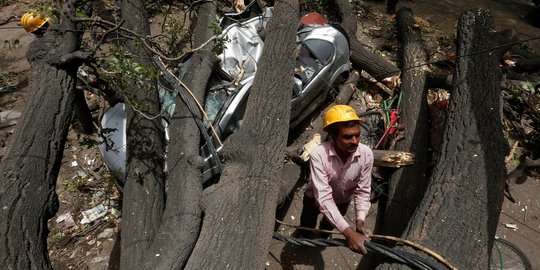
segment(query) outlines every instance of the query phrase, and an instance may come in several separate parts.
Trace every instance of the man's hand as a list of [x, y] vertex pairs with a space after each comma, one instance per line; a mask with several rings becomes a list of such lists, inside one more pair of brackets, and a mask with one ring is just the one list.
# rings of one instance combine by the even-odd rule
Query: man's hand
[[356, 225], [356, 232], [360, 233], [367, 237], [368, 238], [370, 238], [372, 235], [373, 234], [372, 231], [364, 227], [364, 221], [360, 220], [357, 220]]
[[346, 238], [348, 242], [349, 248], [354, 251], [362, 254], [366, 254], [367, 252], [366, 248], [364, 246], [364, 242], [367, 238], [368, 237], [360, 233], [358, 233], [354, 231], [349, 227], [343, 232], [343, 234]]

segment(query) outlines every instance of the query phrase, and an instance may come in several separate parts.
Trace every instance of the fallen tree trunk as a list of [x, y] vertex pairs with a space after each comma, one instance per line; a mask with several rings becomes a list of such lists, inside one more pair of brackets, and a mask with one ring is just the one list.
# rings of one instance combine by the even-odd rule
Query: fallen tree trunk
[[359, 72], [354, 70], [350, 73], [349, 77], [346, 82], [342, 85], [341, 84], [339, 93], [335, 99], [335, 103], [338, 104], [348, 104], [355, 90], [357, 90], [356, 85], [358, 82], [360, 78], [360, 76]]
[[540, 58], [536, 58], [534, 59], [515, 59], [513, 60], [515, 63], [515, 67], [512, 69], [517, 72], [526, 72], [533, 73], [540, 72]]
[[[165, 200], [165, 133], [159, 116], [161, 107], [159, 100], [155, 77], [133, 78], [125, 82], [126, 100], [126, 135], [127, 139], [126, 154], [126, 181], [123, 194], [122, 211], [121, 246], [121, 258], [120, 263], [121, 269], [144, 269], [147, 256], [152, 251], [150, 248], [159, 230], [159, 225], [163, 215]], [[150, 32], [144, 1], [140, 0], [131, 1], [121, 0], [119, 4], [124, 22], [126, 27], [141, 37], [147, 37]], [[123, 57], [131, 57], [132, 61], [143, 70], [153, 70], [150, 53], [141, 45], [139, 39], [125, 40], [124, 46], [130, 54]]]
[[[145, 269], [183, 269], [197, 241], [202, 219], [202, 209], [199, 203], [202, 193], [202, 159], [199, 154], [200, 139], [201, 135], [195, 119], [202, 121], [202, 114], [193, 115], [188, 106], [177, 97], [175, 114], [171, 117], [169, 135], [172, 139], [168, 146], [168, 172], [165, 209], [155, 238], [152, 243], [150, 251], [145, 261]], [[212, 43], [203, 49], [194, 53], [186, 64], [187, 71], [181, 79], [187, 89], [164, 72], [174, 86], [174, 90], [185, 93], [189, 90], [199, 102], [203, 102], [208, 79], [216, 62], [215, 54], [211, 51]], [[197, 6], [197, 20], [195, 24], [193, 46], [198, 47], [211, 38], [213, 33], [210, 27], [214, 17], [216, 7], [214, 1], [207, 1]], [[193, 107], [197, 106], [192, 101]]]
[[[414, 164], [414, 155], [411, 153], [402, 151], [382, 150], [372, 149], [374, 156], [374, 162], [373, 166], [378, 167], [399, 168], [412, 165]], [[300, 154], [302, 147], [290, 147], [287, 151], [287, 157], [300, 164], [307, 161], [302, 160]]]
[[353, 9], [347, 0], [325, 0], [332, 5], [338, 5], [341, 16], [341, 25], [349, 37], [350, 49], [350, 60], [353, 66], [358, 69], [364, 70], [379, 81], [385, 78], [399, 75], [400, 71], [392, 62], [381, 56], [368, 51], [360, 41], [356, 38], [357, 24], [356, 16]]
[[355, 67], [364, 70], [378, 80], [381, 81], [386, 78], [400, 75], [400, 70], [396, 66], [385, 58], [382, 57], [367, 50], [361, 42], [354, 38], [350, 39], [350, 60], [354, 68]]
[[504, 72], [507, 76], [508, 79], [519, 81], [540, 81], [540, 76], [533, 74], [523, 73], [519, 73], [514, 71], [510, 69], [506, 69]]
[[[442, 151], [431, 177], [425, 196], [415, 213], [402, 237], [428, 247], [444, 257], [459, 269], [486, 269], [502, 205], [505, 174], [504, 156], [508, 152], [504, 138], [501, 117], [496, 108], [500, 108], [500, 83], [501, 73], [498, 67], [497, 55], [488, 51], [480, 54], [471, 54], [497, 46], [493, 20], [486, 10], [466, 11], [459, 19], [457, 55], [471, 55], [458, 59], [454, 79], [454, 86], [450, 100], [446, 127], [443, 138]], [[405, 265], [383, 265], [378, 269], [408, 269]]]
[[[285, 0], [275, 2], [274, 14], [268, 23], [264, 48], [250, 93], [242, 125], [239, 132], [232, 134], [223, 149], [224, 169], [219, 182], [204, 190], [202, 201], [203, 209], [205, 213], [201, 232], [194, 250], [186, 265], [186, 269], [263, 269], [271, 240], [278, 197], [282, 189], [280, 181], [287, 138], [290, 115], [290, 102], [293, 80], [294, 55], [288, 52], [294, 51], [298, 21], [290, 18], [298, 18], [298, 0]], [[208, 251], [218, 256], [208, 257]]]
[[[122, 238], [121, 267], [127, 269], [183, 269], [194, 247], [199, 235], [202, 213], [199, 203], [202, 192], [202, 174], [201, 170], [203, 162], [199, 155], [200, 133], [195, 121], [203, 118], [193, 115], [191, 110], [177, 97], [176, 113], [171, 117], [170, 135], [172, 139], [169, 145], [168, 163], [169, 173], [167, 180], [164, 170], [163, 156], [164, 150], [163, 129], [160, 116], [152, 119], [132, 110], [128, 116], [129, 123], [128, 163], [133, 169], [128, 171], [128, 181], [125, 189], [123, 213], [131, 213], [123, 216]], [[215, 62], [209, 46], [194, 53], [186, 65], [188, 71], [181, 79], [186, 83], [182, 84], [174, 75], [168, 71], [160, 59], [154, 62], [163, 70], [164, 76], [175, 91], [184, 93], [189, 91], [197, 101], [203, 102], [207, 82]], [[198, 15], [194, 33], [194, 46], [201, 45], [211, 38], [213, 33], [210, 27], [215, 14], [215, 4], [212, 0], [198, 4]], [[142, 2], [125, 1], [121, 3], [123, 16], [128, 16], [127, 25], [144, 37], [148, 31], [145, 11]], [[134, 88], [139, 99], [150, 105], [146, 115], [159, 115], [160, 106], [156, 90], [146, 91]], [[137, 59], [141, 65], [150, 65], [148, 52], [138, 44], [126, 44], [137, 56], [148, 55]]]
[[451, 74], [450, 76], [446, 74], [438, 74], [431, 72], [430, 73], [426, 73], [426, 85], [428, 89], [433, 88], [439, 88], [449, 90], [452, 88], [452, 78]]
[[428, 178], [427, 172], [430, 155], [428, 150], [429, 144], [429, 117], [426, 97], [427, 91], [425, 84], [426, 80], [425, 67], [421, 64], [425, 64], [427, 59], [425, 50], [423, 46], [419, 27], [414, 27], [414, 19], [412, 11], [408, 8], [399, 8], [397, 15], [397, 21], [399, 37], [402, 47], [403, 66], [413, 66], [418, 68], [405, 69], [402, 73], [401, 95], [402, 95], [399, 114], [399, 123], [405, 125], [404, 138], [396, 143], [396, 150], [411, 152], [415, 157], [415, 164], [397, 171], [389, 179], [389, 194], [386, 207], [379, 207], [377, 230], [384, 234], [398, 236], [403, 232], [415, 209], [422, 199]]
[[65, 32], [48, 31], [45, 35], [34, 40], [28, 48], [27, 58], [32, 68], [30, 87], [31, 94], [17, 125], [11, 144], [0, 165], [0, 229], [0, 269], [51, 269], [47, 248], [48, 220], [55, 215], [58, 209], [58, 201], [55, 189], [73, 109], [77, 67], [80, 63], [67, 63], [59, 64], [64, 56], [79, 49], [79, 36], [75, 26], [63, 18], [62, 28], [74, 30]]

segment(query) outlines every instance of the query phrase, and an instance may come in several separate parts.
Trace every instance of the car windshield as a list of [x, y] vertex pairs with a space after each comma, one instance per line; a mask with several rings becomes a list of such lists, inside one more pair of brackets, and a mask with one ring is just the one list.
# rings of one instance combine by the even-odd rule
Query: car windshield
[[308, 48], [313, 55], [324, 65], [328, 64], [332, 58], [333, 52], [334, 51], [332, 46], [330, 42], [324, 40], [314, 39], [309, 39], [304, 42], [304, 46]]
[[[213, 118], [210, 118], [210, 115], [208, 115], [209, 119], [213, 122], [217, 119], [220, 119], [223, 114], [233, 101], [238, 91], [231, 93], [230, 94], [225, 91], [221, 91], [220, 94], [217, 94], [212, 96], [208, 95], [207, 100], [207, 105], [213, 102], [214, 107], [214, 111]], [[209, 102], [208, 100], [212, 100], [212, 102]]]
[[212, 122], [215, 120], [218, 114], [225, 103], [229, 98], [231, 95], [225, 85], [218, 85], [218, 86], [210, 88], [207, 95], [204, 109], [207, 115], [208, 119]]

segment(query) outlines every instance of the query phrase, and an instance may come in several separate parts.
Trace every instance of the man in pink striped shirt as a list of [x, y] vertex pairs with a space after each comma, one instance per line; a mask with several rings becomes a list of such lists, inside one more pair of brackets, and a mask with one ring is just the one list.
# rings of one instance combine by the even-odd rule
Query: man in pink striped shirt
[[[345, 236], [351, 249], [363, 254], [367, 253], [363, 243], [369, 236], [364, 229], [364, 222], [370, 207], [371, 175], [373, 164], [373, 154], [370, 148], [360, 143], [360, 119], [352, 107], [345, 105], [335, 105], [328, 110], [324, 117], [323, 124], [323, 130], [328, 132], [329, 139], [314, 149], [310, 155], [310, 163], [311, 179], [304, 195], [303, 206], [300, 224], [304, 227], [315, 228], [319, 210], [324, 216], [319, 225], [319, 229], [328, 230], [336, 228]], [[344, 217], [353, 196], [356, 216], [356, 230], [353, 230]]]

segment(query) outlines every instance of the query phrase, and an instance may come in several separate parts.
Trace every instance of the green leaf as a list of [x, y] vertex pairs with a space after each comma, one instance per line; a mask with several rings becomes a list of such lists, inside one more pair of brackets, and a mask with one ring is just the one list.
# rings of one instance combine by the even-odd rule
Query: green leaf
[[529, 82], [523, 82], [521, 86], [523, 90], [528, 91], [532, 93], [534, 93], [535, 89], [535, 88], [534, 84], [533, 84]]

